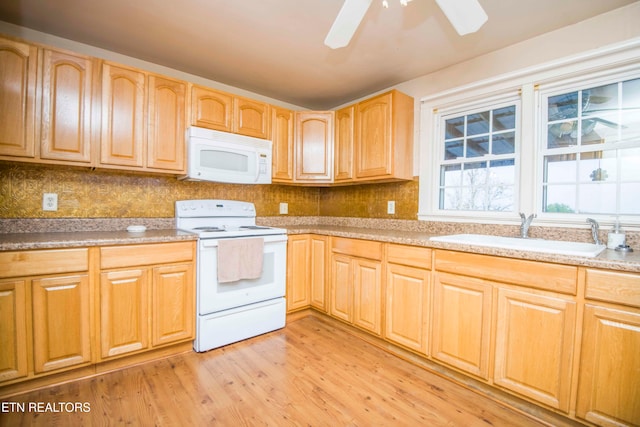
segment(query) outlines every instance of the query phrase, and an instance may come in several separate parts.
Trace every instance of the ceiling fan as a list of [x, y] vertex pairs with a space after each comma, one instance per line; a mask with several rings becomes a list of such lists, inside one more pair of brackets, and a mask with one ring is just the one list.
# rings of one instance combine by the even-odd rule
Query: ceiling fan
[[[363, 19], [373, 0], [345, 0], [345, 1], [334, 22], [324, 42], [328, 46], [333, 49], [344, 47], [348, 45], [352, 37]], [[475, 32], [487, 21], [488, 17], [482, 7], [477, 0], [435, 0], [456, 30], [461, 35]], [[410, 0], [400, 0], [400, 3], [405, 7]], [[383, 0], [383, 6], [388, 7], [388, 0]]]

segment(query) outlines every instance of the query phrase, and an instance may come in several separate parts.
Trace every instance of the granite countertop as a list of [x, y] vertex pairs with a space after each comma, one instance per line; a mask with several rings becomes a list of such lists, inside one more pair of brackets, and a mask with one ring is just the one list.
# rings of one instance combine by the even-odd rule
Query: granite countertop
[[640, 272], [640, 251], [624, 253], [610, 249], [606, 249], [596, 257], [571, 256], [539, 253], [528, 251], [521, 251], [460, 244], [429, 241], [431, 237], [436, 235], [427, 232], [386, 229], [380, 229], [327, 225], [297, 225], [285, 227], [289, 234], [300, 234], [311, 233], [334, 236], [370, 240], [427, 247], [435, 249], [443, 249], [489, 255], [500, 256], [529, 260], [617, 270], [632, 272]]
[[198, 235], [174, 229], [152, 229], [139, 233], [132, 233], [125, 231], [80, 231], [46, 232], [0, 233], [0, 251], [12, 251], [38, 249], [99, 246], [132, 244], [157, 243], [196, 240]]

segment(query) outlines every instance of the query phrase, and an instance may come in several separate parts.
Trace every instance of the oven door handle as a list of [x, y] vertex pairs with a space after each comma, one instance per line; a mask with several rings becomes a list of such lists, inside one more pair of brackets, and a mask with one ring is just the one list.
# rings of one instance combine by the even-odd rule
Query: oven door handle
[[[264, 243], [266, 244], [270, 243], [285, 242], [287, 241], [287, 234], [282, 234], [280, 235], [276, 235], [254, 236], [249, 236], [243, 238], [252, 238], [260, 237], [264, 239]], [[217, 247], [219, 241], [225, 239], [223, 238], [219, 239], [201, 239], [200, 242], [201, 247], [205, 248], [212, 247]], [[229, 238], [232, 239], [242, 238], [244, 237], [237, 237], [235, 238]]]

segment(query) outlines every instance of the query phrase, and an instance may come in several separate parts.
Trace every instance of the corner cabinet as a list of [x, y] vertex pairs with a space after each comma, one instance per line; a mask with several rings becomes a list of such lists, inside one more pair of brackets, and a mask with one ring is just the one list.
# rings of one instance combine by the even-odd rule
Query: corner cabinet
[[272, 156], [272, 183], [289, 183], [293, 182], [294, 176], [294, 115], [293, 111], [283, 108], [271, 107], [272, 120], [271, 129], [273, 153]]
[[355, 118], [355, 179], [372, 181], [398, 179], [409, 180], [413, 178], [413, 162], [414, 102], [413, 98], [398, 91], [394, 90], [358, 103]]
[[289, 235], [287, 246], [287, 289], [286, 293], [287, 303], [287, 311], [290, 312], [311, 307], [323, 312], [327, 312], [327, 269], [328, 237], [310, 234]]
[[106, 359], [192, 339], [194, 338], [195, 313], [195, 282], [194, 277], [195, 246], [193, 242], [170, 243], [100, 247], [100, 262], [102, 270], [100, 276], [100, 358]]

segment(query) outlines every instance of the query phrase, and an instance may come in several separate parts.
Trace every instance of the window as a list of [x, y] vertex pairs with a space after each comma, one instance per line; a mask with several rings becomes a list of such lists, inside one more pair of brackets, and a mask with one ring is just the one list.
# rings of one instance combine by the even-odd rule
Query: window
[[541, 212], [573, 214], [640, 215], [640, 78], [610, 82], [596, 86], [561, 92], [556, 91], [542, 94], [544, 138], [542, 142], [542, 191]]
[[640, 225], [640, 64], [637, 60], [640, 50], [640, 42], [632, 46], [613, 47], [562, 62], [546, 64], [453, 89], [422, 99], [419, 205], [418, 219], [429, 220], [495, 223], [520, 223], [519, 212], [537, 215], [536, 223], [556, 226], [585, 224], [586, 217], [592, 217], [604, 224], [613, 224], [618, 217], [626, 225]]
[[442, 153], [440, 165], [439, 194], [439, 209], [459, 211], [513, 211], [515, 207], [516, 155], [516, 142], [517, 104], [509, 104], [490, 109], [463, 114], [453, 114], [441, 117], [442, 128], [444, 133], [442, 141]]

